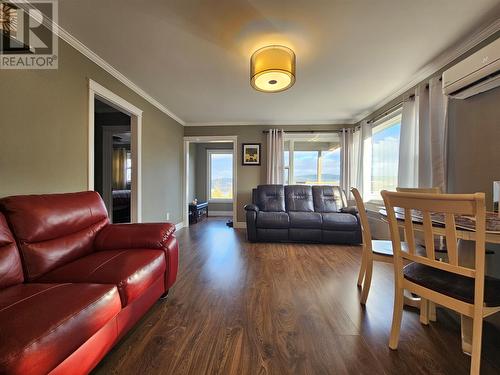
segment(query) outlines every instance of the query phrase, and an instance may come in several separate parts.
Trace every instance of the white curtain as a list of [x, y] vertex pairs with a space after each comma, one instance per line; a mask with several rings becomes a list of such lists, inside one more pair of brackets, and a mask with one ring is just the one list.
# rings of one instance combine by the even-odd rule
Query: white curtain
[[409, 99], [403, 103], [402, 112], [400, 137], [399, 152], [398, 175], [398, 186], [403, 187], [415, 187], [419, 185], [419, 132], [417, 100]]
[[420, 143], [419, 144], [419, 187], [440, 187], [445, 193], [447, 186], [446, 187], [447, 165], [447, 118], [448, 98], [442, 92], [442, 86], [438, 76], [428, 81], [428, 89], [422, 86], [417, 89], [418, 96], [419, 130]]
[[348, 197], [350, 197], [351, 177], [350, 169], [351, 167], [351, 162], [350, 160], [353, 155], [351, 150], [353, 145], [353, 134], [352, 129], [347, 129], [343, 128], [341, 132], [340, 143], [341, 141], [341, 159], [340, 182], [341, 188], [345, 191]]
[[350, 165], [349, 172], [350, 179], [349, 180], [350, 187], [354, 187], [358, 189], [363, 197], [367, 200], [369, 199], [371, 180], [371, 154], [372, 144], [371, 140], [372, 132], [371, 124], [366, 121], [362, 121], [359, 128], [352, 135], [352, 139], [351, 156], [349, 160]]
[[431, 148], [432, 168], [432, 185], [441, 187], [443, 191], [446, 191], [447, 175], [447, 120], [448, 98], [442, 92], [441, 83], [437, 77], [429, 80], [429, 117], [431, 136], [431, 140], [430, 144]]
[[267, 184], [283, 184], [284, 178], [284, 134], [283, 130], [274, 129], [270, 129], [268, 134], [267, 149]]
[[416, 187], [432, 187], [432, 160], [430, 150], [431, 137], [430, 126], [428, 119], [429, 117], [429, 91], [423, 84], [416, 88], [415, 96], [415, 104], [417, 108], [418, 116], [419, 146], [419, 176], [418, 185], [413, 185]]

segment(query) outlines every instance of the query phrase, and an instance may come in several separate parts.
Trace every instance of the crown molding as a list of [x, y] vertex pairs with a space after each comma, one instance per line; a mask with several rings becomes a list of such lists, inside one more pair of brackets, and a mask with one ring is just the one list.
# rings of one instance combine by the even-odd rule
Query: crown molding
[[202, 127], [217, 126], [279, 126], [298, 126], [325, 125], [353, 125], [353, 119], [343, 119], [345, 120], [322, 121], [314, 120], [306, 121], [302, 120], [298, 121], [258, 121], [236, 122], [186, 122], [184, 126], [191, 127], [198, 126]]
[[[36, 13], [28, 13], [34, 18], [45, 26], [52, 29], [58, 37], [67, 43], [116, 79], [161, 111], [182, 125], [185, 125], [185, 121], [178, 116], [145, 91], [97, 54], [66, 30], [55, 22], [46, 18], [41, 19]], [[25, 10], [30, 6], [36, 8], [30, 1], [22, 0], [15, 3], [17, 5]]]
[[408, 82], [376, 104], [369, 109], [365, 110], [354, 117], [353, 122], [357, 123], [371, 114], [417, 85], [425, 79], [443, 68], [472, 49], [485, 40], [493, 35], [500, 30], [500, 19], [497, 19], [490, 24], [476, 32], [464, 41], [448, 49], [432, 61], [417, 72]]

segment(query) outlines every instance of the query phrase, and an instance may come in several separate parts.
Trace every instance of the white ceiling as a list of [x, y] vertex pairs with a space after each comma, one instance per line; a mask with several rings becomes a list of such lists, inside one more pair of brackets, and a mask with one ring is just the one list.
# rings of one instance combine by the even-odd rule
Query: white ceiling
[[[59, 24], [138, 86], [188, 124], [256, 124], [335, 123], [352, 122], [410, 82], [417, 72], [441, 54], [500, 16], [500, 0], [212, 0], [146, 0], [59, 0]], [[297, 81], [289, 91], [273, 94], [257, 92], [251, 88], [249, 81], [249, 59], [253, 51], [264, 45], [277, 43], [291, 47], [297, 55]]]

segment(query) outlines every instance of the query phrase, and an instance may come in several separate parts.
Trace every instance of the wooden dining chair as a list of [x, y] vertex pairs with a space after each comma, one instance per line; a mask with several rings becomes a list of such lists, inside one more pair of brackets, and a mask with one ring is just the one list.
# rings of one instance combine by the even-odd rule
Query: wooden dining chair
[[[441, 194], [442, 192], [441, 187], [419, 188], [415, 188], [397, 187], [396, 190], [397, 192], [418, 193], [428, 193]], [[436, 307], [434, 303], [430, 301], [428, 311], [428, 320], [435, 322], [437, 320]], [[437, 237], [435, 243], [435, 251], [439, 253], [443, 253], [447, 251], [446, 250], [442, 236]], [[427, 321], [427, 317], [425, 314], [421, 314], [421, 321], [425, 323]], [[427, 302], [424, 301], [423, 304], [425, 305]]]
[[422, 188], [413, 188], [397, 187], [396, 190], [398, 192], [404, 192], [423, 193], [431, 193], [438, 194], [442, 193], [442, 191], [440, 187]]
[[[485, 193], [467, 194], [432, 194], [382, 191], [382, 195], [386, 207], [394, 252], [395, 292], [393, 318], [389, 343], [391, 349], [397, 349], [402, 318], [404, 289], [421, 296], [424, 300], [429, 300], [473, 318], [472, 354], [470, 374], [479, 374], [480, 368], [482, 330], [483, 318], [500, 311], [500, 279], [485, 278]], [[475, 265], [466, 265], [459, 259], [455, 219], [457, 215], [472, 216], [476, 222], [475, 241]], [[435, 251], [433, 238], [435, 234], [431, 214], [440, 213], [443, 218], [448, 256], [447, 262], [435, 260]], [[422, 213], [425, 242], [425, 254], [420, 256], [416, 250], [414, 224], [412, 220], [411, 210], [417, 210]], [[407, 248], [401, 247], [399, 227], [395, 212], [395, 206], [405, 210], [404, 229], [407, 240]], [[426, 306], [422, 305], [421, 309], [425, 312]], [[411, 261], [404, 267], [404, 261]]]
[[[374, 240], [373, 241], [365, 207], [361, 196], [359, 192], [356, 188], [352, 188], [351, 191], [355, 199], [358, 212], [361, 224], [363, 243], [362, 258], [358, 278], [357, 285], [362, 288], [361, 291], [360, 303], [365, 305], [367, 300], [372, 280], [373, 266], [373, 262], [375, 261], [387, 263], [393, 263], [393, 255], [392, 242], [389, 240]], [[409, 301], [412, 306], [416, 307], [420, 306], [417, 300], [410, 298], [411, 302]], [[406, 247], [405, 242], [401, 246]]]

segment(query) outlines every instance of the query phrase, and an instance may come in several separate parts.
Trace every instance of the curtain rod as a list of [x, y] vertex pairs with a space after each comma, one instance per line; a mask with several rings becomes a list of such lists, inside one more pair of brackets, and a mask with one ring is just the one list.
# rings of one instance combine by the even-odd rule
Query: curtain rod
[[[404, 99], [388, 109], [381, 114], [376, 116], [368, 121], [369, 124], [375, 122], [391, 113], [392, 112], [398, 107], [402, 105], [405, 101], [414, 99], [416, 95], [412, 94], [406, 99]], [[429, 83], [425, 84], [425, 89], [429, 89]], [[442, 77], [439, 77], [439, 81], [442, 81]]]
[[[297, 130], [283, 131], [286, 133], [309, 133], [307, 134], [314, 133], [341, 133], [342, 131], [342, 129], [337, 129], [339, 130]], [[263, 130], [264, 135], [269, 133], [269, 130]]]
[[382, 113], [378, 115], [367, 121], [367, 123], [371, 124], [388, 115], [393, 112], [399, 107], [401, 107], [404, 102], [415, 98], [415, 95], [413, 94], [408, 97], [408, 98], [401, 101], [392, 106], [388, 109]]

